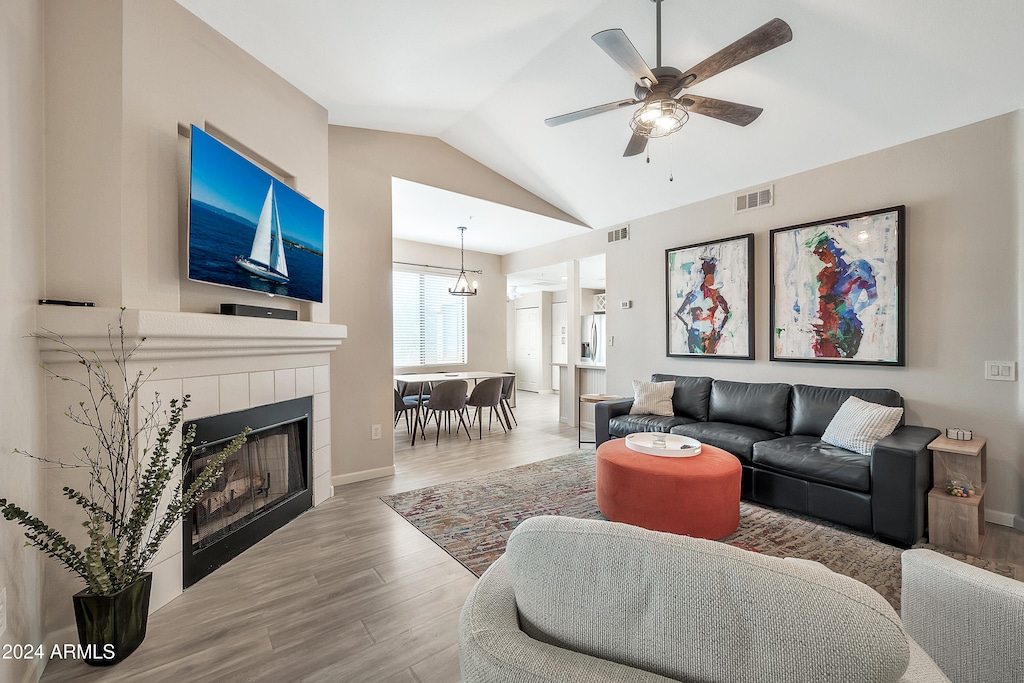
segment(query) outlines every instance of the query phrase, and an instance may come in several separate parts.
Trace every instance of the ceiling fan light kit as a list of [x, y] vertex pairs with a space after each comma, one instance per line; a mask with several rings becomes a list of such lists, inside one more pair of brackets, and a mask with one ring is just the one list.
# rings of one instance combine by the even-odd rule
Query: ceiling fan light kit
[[673, 99], [665, 99], [648, 103], [638, 109], [631, 118], [630, 125], [634, 132], [648, 138], [655, 138], [667, 136], [679, 130], [689, 120], [689, 114], [685, 106]]
[[661, 0], [649, 0], [656, 4], [657, 67], [651, 69], [621, 29], [608, 29], [595, 34], [591, 37], [635, 82], [634, 99], [622, 100], [546, 119], [545, 125], [555, 126], [609, 111], [640, 104], [629, 121], [633, 134], [622, 156], [633, 156], [645, 151], [648, 139], [668, 136], [682, 128], [692, 112], [744, 127], [761, 115], [762, 108], [691, 94], [681, 95], [681, 91], [752, 58], [771, 50], [792, 40], [792, 30], [786, 22], [778, 18], [773, 19], [686, 71], [661, 65]]

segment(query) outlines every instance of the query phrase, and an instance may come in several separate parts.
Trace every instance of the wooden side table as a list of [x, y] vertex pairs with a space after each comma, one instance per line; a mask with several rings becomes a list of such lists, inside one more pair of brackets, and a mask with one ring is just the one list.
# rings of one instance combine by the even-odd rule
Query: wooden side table
[[595, 404], [604, 401], [621, 399], [623, 397], [613, 394], [581, 394], [578, 401], [579, 407], [577, 416], [578, 434], [578, 448], [581, 448], [583, 443], [596, 444], [596, 441], [582, 441], [582, 422], [580, 414], [582, 410], [582, 404], [585, 403]]
[[[929, 542], [972, 555], [979, 555], [985, 537], [985, 516], [984, 499], [987, 479], [986, 462], [986, 439], [977, 436], [967, 441], [953, 440], [941, 435], [928, 445], [933, 455], [933, 487], [928, 495]], [[974, 495], [967, 497], [957, 497], [946, 492], [947, 480], [956, 477], [961, 474], [974, 484]]]

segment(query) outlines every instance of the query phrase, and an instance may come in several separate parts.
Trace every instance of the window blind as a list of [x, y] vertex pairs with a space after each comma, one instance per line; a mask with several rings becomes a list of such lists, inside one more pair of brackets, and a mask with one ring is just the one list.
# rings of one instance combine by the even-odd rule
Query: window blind
[[393, 274], [394, 366], [399, 367], [466, 363], [466, 312], [467, 308], [466, 297], [452, 296], [448, 290], [454, 278], [431, 274], [395, 270]]

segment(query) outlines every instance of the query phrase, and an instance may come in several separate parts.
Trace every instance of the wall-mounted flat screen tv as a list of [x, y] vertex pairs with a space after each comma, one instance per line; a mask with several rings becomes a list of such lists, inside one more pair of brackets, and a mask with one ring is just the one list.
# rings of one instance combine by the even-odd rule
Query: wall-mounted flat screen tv
[[191, 126], [190, 196], [188, 251], [188, 279], [315, 302], [323, 302], [324, 211], [319, 207], [201, 129]]

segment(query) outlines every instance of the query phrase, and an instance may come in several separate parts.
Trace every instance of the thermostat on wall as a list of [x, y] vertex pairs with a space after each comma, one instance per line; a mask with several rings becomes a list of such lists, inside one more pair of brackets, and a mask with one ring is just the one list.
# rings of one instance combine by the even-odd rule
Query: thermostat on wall
[[959, 428], [946, 428], [945, 433], [946, 437], [953, 440], [959, 440], [964, 441], [972, 439], [972, 431]]

